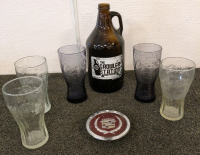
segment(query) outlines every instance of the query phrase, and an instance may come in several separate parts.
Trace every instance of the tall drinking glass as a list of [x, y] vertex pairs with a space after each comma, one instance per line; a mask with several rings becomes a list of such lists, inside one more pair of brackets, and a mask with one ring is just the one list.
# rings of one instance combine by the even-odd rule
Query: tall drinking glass
[[34, 76], [29, 76], [25, 77], [17, 78], [6, 83], [2, 88], [4, 99], [9, 110], [12, 114], [18, 125], [20, 129], [21, 134], [21, 138], [23, 146], [29, 149], [34, 149], [39, 147], [45, 144], [47, 141], [49, 137], [47, 129], [44, 120], [45, 98], [45, 87], [44, 87], [42, 79], [38, 77]]
[[160, 109], [160, 113], [163, 118], [173, 121], [179, 120], [183, 117], [184, 113], [184, 101], [187, 93], [193, 80], [195, 72], [195, 66], [196, 66], [194, 62], [190, 60], [185, 58], [174, 57], [170, 57], [162, 60], [161, 62], [159, 75], [161, 84], [162, 92], [162, 101]]
[[15, 68], [16, 74], [18, 77], [31, 76], [37, 76], [43, 79], [43, 84], [44, 82], [46, 96], [45, 105], [45, 113], [49, 111], [51, 107], [51, 105], [49, 101], [48, 92], [48, 68], [46, 60], [46, 58], [41, 56], [30, 56], [19, 59], [15, 63]]
[[67, 100], [72, 103], [79, 103], [85, 101], [87, 98], [84, 81], [85, 80], [86, 66], [86, 52], [85, 47], [78, 45], [68, 45], [58, 49], [58, 54], [60, 62], [61, 69], [65, 80], [67, 84]]
[[159, 45], [151, 43], [141, 43], [134, 46], [133, 51], [134, 70], [137, 82], [137, 84], [135, 94], [135, 98], [137, 101], [145, 103], [152, 102], [156, 99], [155, 90], [154, 86], [159, 70], [159, 66], [161, 57], [162, 47]]

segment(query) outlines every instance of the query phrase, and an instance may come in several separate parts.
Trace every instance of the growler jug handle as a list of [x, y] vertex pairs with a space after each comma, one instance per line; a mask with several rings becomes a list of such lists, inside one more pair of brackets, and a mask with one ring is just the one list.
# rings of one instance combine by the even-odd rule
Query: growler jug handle
[[119, 21], [119, 25], [120, 25], [119, 29], [116, 30], [114, 27], [113, 25], [113, 27], [115, 31], [121, 35], [122, 35], [123, 27], [121, 15], [117, 12], [113, 11], [110, 12], [111, 18], [111, 19], [115, 16], [117, 16]]

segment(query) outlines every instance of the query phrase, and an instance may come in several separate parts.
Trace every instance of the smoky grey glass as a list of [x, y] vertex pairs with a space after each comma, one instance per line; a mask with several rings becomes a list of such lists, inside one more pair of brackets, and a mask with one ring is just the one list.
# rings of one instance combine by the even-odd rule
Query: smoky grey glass
[[29, 56], [20, 59], [15, 62], [15, 68], [16, 74], [18, 77], [31, 76], [37, 76], [43, 79], [43, 83], [44, 83], [46, 93], [45, 108], [45, 113], [48, 112], [51, 108], [51, 106], [48, 95], [48, 68], [46, 60], [46, 58], [41, 56]]
[[61, 69], [65, 80], [67, 85], [67, 100], [72, 103], [79, 103], [84, 101], [87, 99], [87, 95], [84, 82], [85, 81], [86, 65], [86, 52], [85, 47], [78, 45], [68, 45], [58, 49], [58, 54], [60, 62]]
[[170, 57], [162, 60], [161, 62], [159, 76], [161, 84], [162, 92], [162, 101], [160, 109], [160, 113], [162, 117], [169, 120], [174, 121], [180, 120], [183, 117], [184, 113], [184, 101], [189, 89], [194, 77], [195, 71], [195, 66], [196, 66], [194, 62], [190, 60], [185, 58], [175, 57]]
[[135, 45], [133, 49], [133, 56], [134, 70], [136, 78], [137, 84], [135, 92], [135, 98], [137, 101], [145, 103], [152, 102], [156, 99], [155, 88], [155, 83], [159, 70], [160, 61], [161, 57], [162, 47], [159, 45], [151, 43], [141, 43], [136, 45]]
[[20, 129], [21, 137], [22, 142], [23, 146], [29, 149], [34, 149], [40, 147], [45, 144], [48, 140], [49, 137], [47, 129], [44, 121], [45, 99], [46, 94], [45, 93], [45, 87], [41, 78], [34, 76], [27, 76], [25, 77], [17, 78], [6, 83], [2, 88], [3, 96], [6, 103], [7, 107], [12, 114]]

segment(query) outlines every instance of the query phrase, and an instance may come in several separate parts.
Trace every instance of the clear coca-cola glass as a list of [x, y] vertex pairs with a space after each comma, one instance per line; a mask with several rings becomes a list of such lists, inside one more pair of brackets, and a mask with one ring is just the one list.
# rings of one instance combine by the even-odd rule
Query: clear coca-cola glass
[[84, 81], [85, 81], [86, 65], [86, 52], [85, 47], [78, 45], [66, 45], [68, 46], [64, 46], [58, 49], [58, 54], [60, 62], [61, 69], [65, 80], [67, 85], [67, 100], [72, 103], [79, 103], [85, 101], [87, 98]]
[[141, 43], [134, 46], [133, 51], [134, 70], [137, 82], [137, 84], [135, 94], [135, 98], [137, 101], [145, 103], [152, 102], [156, 99], [155, 90], [154, 86], [159, 70], [160, 61], [161, 57], [162, 47], [159, 45], [151, 43]]
[[194, 77], [195, 71], [195, 66], [196, 66], [194, 62], [190, 60], [185, 58], [175, 57], [170, 57], [162, 60], [161, 62], [159, 76], [161, 84], [162, 92], [162, 101], [160, 109], [160, 113], [163, 118], [173, 121], [179, 120], [183, 117], [184, 113], [184, 101]]
[[27, 77], [22, 77], [14, 79], [6, 83], [2, 88], [3, 96], [7, 106], [9, 110], [12, 114], [20, 129], [21, 137], [22, 142], [23, 146], [29, 149], [34, 149], [40, 147], [45, 144], [48, 140], [49, 136], [44, 120], [45, 103], [46, 99], [46, 89], [42, 79], [38, 77], [34, 76], [25, 76]]
[[46, 97], [45, 104], [45, 113], [49, 111], [51, 108], [51, 106], [48, 95], [48, 69], [47, 62], [45, 57], [39, 56], [35, 55], [37, 56], [30, 56], [22, 58], [18, 60], [14, 63], [15, 67], [16, 74], [18, 77], [31, 76], [37, 76], [41, 78], [42, 78], [45, 88]]

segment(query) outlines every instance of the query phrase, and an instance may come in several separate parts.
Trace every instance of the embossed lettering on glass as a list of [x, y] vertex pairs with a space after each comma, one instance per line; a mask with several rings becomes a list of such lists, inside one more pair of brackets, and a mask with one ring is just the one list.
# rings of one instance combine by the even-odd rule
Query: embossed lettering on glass
[[51, 105], [49, 101], [48, 92], [48, 68], [46, 60], [46, 58], [41, 56], [29, 56], [20, 59], [16, 61], [14, 65], [15, 65], [15, 70], [18, 77], [31, 76], [37, 76], [43, 79], [43, 82], [45, 86], [46, 90], [46, 94], [45, 109], [45, 113], [49, 111], [51, 107]]
[[145, 103], [152, 102], [156, 99], [155, 90], [154, 86], [159, 70], [160, 61], [161, 57], [162, 47], [159, 45], [151, 43], [141, 43], [136, 45], [135, 45], [133, 49], [133, 54], [134, 70], [137, 82], [137, 84], [135, 94], [135, 98], [137, 101]]
[[23, 146], [29, 149], [34, 149], [40, 147], [45, 144], [48, 140], [49, 137], [47, 129], [44, 121], [45, 99], [45, 90], [46, 90], [44, 85], [42, 79], [35, 76], [27, 76], [25, 77], [17, 78], [6, 83], [2, 88], [4, 99], [9, 110], [12, 114], [20, 129], [21, 134], [21, 138]]
[[185, 58], [174, 57], [170, 57], [162, 60], [161, 62], [159, 76], [161, 84], [162, 92], [162, 101], [160, 109], [160, 113], [163, 118], [173, 121], [179, 120], [183, 117], [184, 113], [184, 101], [194, 77], [195, 71], [195, 66], [196, 66], [194, 62], [190, 60]]
[[85, 47], [78, 45], [68, 45], [58, 49], [58, 54], [60, 62], [61, 69], [65, 80], [67, 85], [67, 100], [72, 103], [79, 103], [85, 101], [87, 98], [84, 81], [85, 81], [86, 65], [86, 54]]

